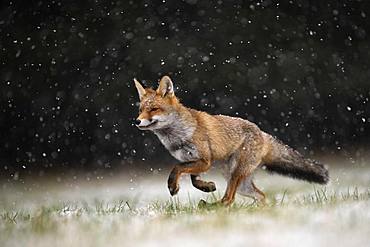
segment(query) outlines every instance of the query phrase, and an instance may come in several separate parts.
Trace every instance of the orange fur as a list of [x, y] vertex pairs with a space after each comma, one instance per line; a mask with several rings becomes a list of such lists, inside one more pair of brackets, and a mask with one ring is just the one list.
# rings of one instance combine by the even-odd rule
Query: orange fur
[[[138, 128], [153, 130], [173, 156], [183, 162], [173, 168], [168, 180], [168, 187], [172, 196], [179, 191], [179, 177], [183, 174], [192, 174], [192, 180], [194, 187], [207, 192], [215, 190], [214, 183], [202, 181], [199, 174], [207, 171], [214, 162], [222, 162], [226, 168], [225, 176], [228, 180], [227, 189], [221, 201], [223, 205], [229, 205], [234, 201], [235, 195], [241, 183], [243, 188], [242, 194], [250, 195], [263, 202], [265, 195], [254, 184], [251, 178], [253, 171], [259, 166], [265, 164], [272, 164], [272, 170], [274, 162], [286, 163], [291, 162], [290, 158], [298, 160], [290, 149], [277, 142], [273, 137], [259, 129], [257, 125], [244, 119], [218, 115], [212, 115], [183, 106], [175, 96], [171, 79], [166, 76], [161, 79], [158, 90], [144, 89], [134, 80], [141, 99], [139, 121], [145, 121], [146, 125]], [[317, 171], [311, 171], [305, 165], [304, 169], [300, 167], [297, 172], [299, 176], [302, 169], [316, 175]]]

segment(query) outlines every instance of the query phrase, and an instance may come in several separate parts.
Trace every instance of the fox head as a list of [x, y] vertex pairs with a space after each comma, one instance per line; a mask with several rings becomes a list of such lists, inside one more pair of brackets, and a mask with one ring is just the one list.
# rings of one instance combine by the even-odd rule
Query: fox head
[[169, 76], [165, 76], [160, 80], [158, 88], [154, 90], [151, 88], [145, 88], [140, 84], [141, 83], [134, 78], [135, 85], [137, 89], [140, 101], [139, 115], [136, 120], [135, 123], [138, 128], [142, 130], [156, 130], [166, 128], [170, 126], [175, 123], [176, 119], [176, 113], [179, 106], [179, 102], [174, 93], [174, 89], [173, 84]]

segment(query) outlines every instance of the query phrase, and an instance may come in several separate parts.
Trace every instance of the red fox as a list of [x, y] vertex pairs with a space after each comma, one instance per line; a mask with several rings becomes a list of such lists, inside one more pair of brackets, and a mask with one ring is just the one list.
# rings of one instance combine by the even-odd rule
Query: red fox
[[257, 125], [245, 119], [220, 115], [214, 115], [188, 108], [182, 105], [174, 93], [174, 87], [170, 77], [165, 76], [160, 80], [158, 89], [144, 88], [135, 78], [134, 81], [139, 95], [140, 103], [139, 115], [135, 122], [136, 126], [141, 130], [150, 130], [154, 132], [171, 155], [181, 162], [173, 167], [168, 179], [168, 189], [172, 196], [179, 192], [179, 177], [183, 174], [190, 174], [193, 186], [204, 192], [211, 192], [216, 190], [215, 184], [201, 179], [200, 174], [209, 170], [212, 164], [218, 163], [223, 165], [223, 174], [228, 183], [224, 196], [219, 203], [226, 206], [233, 203], [236, 192], [242, 195], [251, 197], [264, 203], [265, 197], [263, 192], [256, 187], [252, 180], [252, 174], [257, 167], [263, 167], [268, 171], [291, 177], [321, 184], [326, 184], [329, 180], [328, 170], [325, 166], [315, 161], [304, 158], [301, 154], [260, 129]]

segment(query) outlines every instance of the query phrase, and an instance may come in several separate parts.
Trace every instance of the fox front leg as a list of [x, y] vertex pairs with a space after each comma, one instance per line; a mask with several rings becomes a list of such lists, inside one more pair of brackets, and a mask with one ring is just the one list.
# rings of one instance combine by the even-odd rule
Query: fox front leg
[[169, 176], [168, 181], [168, 188], [171, 195], [176, 195], [179, 190], [179, 179], [182, 174], [198, 174], [204, 172], [205, 172], [210, 168], [211, 164], [211, 162], [207, 160], [201, 159], [199, 160], [190, 162], [186, 162], [176, 165], [172, 170]]
[[191, 174], [191, 178], [192, 184], [194, 187], [204, 192], [212, 192], [216, 190], [216, 187], [214, 182], [210, 181], [209, 182], [202, 180], [199, 174]]

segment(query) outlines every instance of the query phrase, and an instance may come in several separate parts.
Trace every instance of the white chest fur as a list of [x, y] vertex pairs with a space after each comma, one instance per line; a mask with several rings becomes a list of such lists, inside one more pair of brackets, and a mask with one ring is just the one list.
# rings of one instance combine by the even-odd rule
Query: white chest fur
[[196, 146], [192, 143], [191, 139], [194, 132], [194, 127], [175, 126], [170, 128], [158, 130], [154, 131], [154, 132], [158, 137], [162, 143], [171, 154], [174, 157], [178, 160], [182, 162], [194, 161], [199, 159], [199, 154]]
[[170, 151], [171, 155], [177, 159], [178, 160], [183, 162], [194, 161], [200, 158], [198, 152], [195, 147], [189, 145], [185, 148], [180, 149], [176, 150]]

